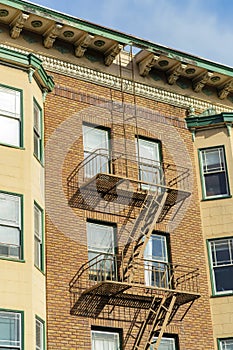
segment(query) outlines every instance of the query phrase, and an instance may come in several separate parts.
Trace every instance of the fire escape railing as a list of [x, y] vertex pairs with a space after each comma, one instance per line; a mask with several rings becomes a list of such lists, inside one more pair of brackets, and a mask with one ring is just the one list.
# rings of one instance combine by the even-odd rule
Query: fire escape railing
[[116, 181], [113, 185], [118, 181], [127, 179], [133, 183], [137, 184], [137, 191], [150, 189], [158, 187], [161, 189], [164, 188], [171, 188], [184, 191], [189, 188], [188, 178], [190, 169], [173, 164], [157, 161], [136, 156], [130, 156], [120, 152], [108, 153], [108, 150], [104, 149], [97, 149], [91, 153], [82, 161], [78, 165], [72, 172], [67, 179], [68, 191], [68, 196], [70, 200], [76, 193], [78, 189], [88, 183], [93, 178], [100, 174], [106, 174], [110, 177], [116, 177]]
[[124, 268], [127, 262], [124, 256], [114, 256], [100, 254], [84, 264], [83, 264], [70, 282], [70, 292], [79, 294], [100, 283], [108, 282], [121, 283], [133, 285], [137, 285], [139, 287], [143, 287], [155, 289], [161, 289], [176, 290], [184, 292], [198, 294], [199, 289], [198, 282], [199, 270], [196, 268], [191, 269], [190, 267], [178, 264], [173, 264], [156, 260], [146, 259], [142, 258], [135, 261], [132, 271], [133, 279], [126, 276]]

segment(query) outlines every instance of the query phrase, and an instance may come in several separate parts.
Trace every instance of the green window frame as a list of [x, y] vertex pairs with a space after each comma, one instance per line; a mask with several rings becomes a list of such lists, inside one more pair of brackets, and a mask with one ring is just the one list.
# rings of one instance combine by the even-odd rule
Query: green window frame
[[35, 202], [34, 203], [34, 263], [37, 268], [43, 272], [44, 270], [44, 215], [43, 211], [39, 205]]
[[212, 239], [208, 241], [209, 261], [210, 263], [211, 275], [213, 294], [217, 296], [227, 294], [233, 294], [233, 281], [232, 277], [233, 271], [233, 237], [223, 237], [225, 238]]
[[23, 260], [23, 196], [18, 194], [8, 193], [4, 192], [0, 192], [0, 258], [3, 258], [17, 260]]
[[35, 321], [35, 328], [36, 340], [35, 338], [36, 345], [35, 349], [38, 350], [45, 350], [45, 323], [40, 317], [36, 316]]
[[220, 198], [229, 197], [230, 193], [229, 192], [229, 183], [228, 179], [227, 166], [224, 146], [217, 146], [215, 147], [205, 148], [199, 150], [200, 168], [202, 184], [203, 199], [213, 199]]
[[0, 309], [0, 349], [5, 350], [9, 349], [10, 350], [23, 350], [24, 348], [24, 313], [21, 311], [6, 310]]
[[42, 121], [43, 117], [42, 113], [42, 109], [37, 102], [35, 98], [33, 100], [33, 136], [34, 150], [34, 154], [37, 159], [41, 162], [43, 161], [43, 125]]
[[0, 85], [0, 144], [3, 145], [19, 148], [23, 146], [22, 143], [22, 132], [23, 100], [23, 91], [19, 89], [11, 87], [4, 85]]
[[218, 339], [218, 349], [221, 350], [232, 350], [233, 348], [233, 337], [230, 338]]

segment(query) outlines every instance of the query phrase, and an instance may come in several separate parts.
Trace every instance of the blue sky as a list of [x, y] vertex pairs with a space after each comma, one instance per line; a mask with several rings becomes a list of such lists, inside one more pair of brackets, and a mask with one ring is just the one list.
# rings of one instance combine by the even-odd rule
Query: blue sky
[[33, 2], [67, 14], [105, 26], [173, 48], [181, 51], [186, 52], [224, 64], [233, 67], [233, 27], [232, 22], [233, 4], [233, 0], [64, 0], [30, 0]]

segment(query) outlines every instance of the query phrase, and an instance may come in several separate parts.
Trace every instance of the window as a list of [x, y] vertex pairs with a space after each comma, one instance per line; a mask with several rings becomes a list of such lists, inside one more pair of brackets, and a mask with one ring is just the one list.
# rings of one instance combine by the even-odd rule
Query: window
[[34, 205], [34, 252], [35, 264], [39, 269], [43, 270], [43, 213], [41, 209], [35, 204]]
[[224, 148], [222, 147], [215, 147], [217, 148], [212, 148], [201, 150], [201, 170], [203, 179], [203, 183], [204, 197], [207, 198], [216, 197], [220, 197], [229, 195], [228, 183], [226, 165], [225, 159]]
[[21, 146], [21, 92], [15, 89], [10, 88], [2, 86], [0, 86], [0, 143], [14, 146], [18, 147]]
[[41, 161], [42, 161], [42, 119], [42, 112], [39, 106], [35, 100], [34, 101], [33, 105], [34, 111], [34, 150], [34, 154], [40, 162]]
[[0, 311], [0, 349], [7, 350], [7, 349], [12, 350], [21, 350], [23, 349], [22, 344], [22, 334], [21, 327], [22, 319], [22, 314], [18, 312], [14, 312]]
[[144, 254], [145, 281], [146, 285], [151, 286], [155, 286], [165, 288], [169, 288], [169, 271], [168, 258], [167, 239], [165, 235], [157, 234], [153, 233], [150, 238], [146, 246]]
[[44, 322], [38, 318], [36, 318], [36, 350], [44, 350]]
[[233, 350], [233, 338], [227, 338], [229, 339], [225, 339], [219, 340], [219, 349], [222, 350]]
[[0, 193], [0, 256], [10, 258], [22, 259], [21, 242], [21, 200], [22, 200], [21, 196], [13, 195], [12, 194]]
[[92, 350], [120, 350], [120, 344], [119, 333], [117, 332], [112, 332], [96, 331], [96, 330], [91, 332], [92, 344]]
[[213, 273], [214, 289], [215, 293], [219, 294], [222, 293], [233, 292], [233, 277], [232, 279], [233, 273], [233, 238], [227, 238], [225, 239], [211, 240], [209, 242], [211, 254], [211, 265]]
[[[169, 338], [163, 337], [161, 340], [158, 350], [177, 350], [177, 348], [175, 338]], [[152, 346], [151, 344], [150, 350], [153, 350], [154, 348], [153, 344]], [[157, 338], [155, 336], [154, 340], [155, 342]]]
[[87, 232], [88, 254], [88, 260], [91, 260], [90, 265], [90, 278], [96, 280], [114, 280], [116, 276], [115, 269], [115, 233], [114, 226], [101, 224], [97, 223], [89, 222], [87, 224]]
[[83, 133], [84, 155], [85, 160], [86, 158], [85, 171], [85, 177], [91, 177], [99, 173], [109, 173], [110, 150], [109, 149], [109, 131], [105, 129], [102, 129], [98, 127], [94, 127], [85, 125], [83, 125]]
[[[161, 183], [162, 176], [161, 172], [162, 168], [161, 169], [160, 154], [160, 143], [156, 141], [144, 139], [139, 137], [136, 141], [136, 150], [139, 160], [139, 180], [144, 182], [153, 184], [157, 184]], [[145, 189], [147, 188], [145, 185]]]

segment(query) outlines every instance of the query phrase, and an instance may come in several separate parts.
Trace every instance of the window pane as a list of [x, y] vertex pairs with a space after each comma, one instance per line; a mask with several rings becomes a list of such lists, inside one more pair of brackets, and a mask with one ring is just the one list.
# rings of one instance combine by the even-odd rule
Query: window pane
[[205, 175], [205, 182], [206, 192], [206, 196], [225, 195], [229, 194], [228, 193], [227, 183], [226, 180], [226, 176], [225, 172], [220, 172], [222, 173], [216, 173]]
[[118, 350], [120, 349], [119, 338], [119, 334], [117, 333], [112, 333], [102, 332], [92, 331], [92, 350]]
[[20, 92], [12, 89], [1, 87], [0, 88], [0, 114], [8, 115], [12, 117], [19, 118], [20, 118]]
[[221, 350], [233, 350], [233, 338], [229, 339], [221, 340], [220, 342], [221, 346]]
[[43, 350], [43, 323], [41, 322], [37, 319], [36, 320], [36, 350]]
[[103, 225], [92, 223], [87, 223], [87, 231], [88, 249], [93, 250], [97, 252], [102, 252], [114, 254], [114, 228], [111, 226]]
[[233, 289], [233, 277], [232, 279], [233, 273], [233, 265], [228, 265], [230, 266], [220, 267], [215, 267], [214, 270], [215, 277], [216, 291], [219, 292], [228, 291], [232, 291]]
[[0, 223], [2, 224], [14, 226], [18, 226], [20, 223], [20, 197], [12, 195], [0, 193]]
[[83, 136], [84, 150], [87, 151], [92, 152], [95, 150], [100, 148], [107, 149], [109, 148], [108, 143], [108, 134], [109, 134], [107, 130], [97, 128], [83, 125]]
[[12, 145], [15, 146], [20, 146], [20, 124], [19, 120], [13, 119], [6, 117], [0, 116], [0, 142], [6, 144]]
[[[176, 350], [175, 343], [175, 339], [171, 338], [162, 338], [159, 346], [158, 350]], [[153, 350], [154, 348], [153, 344], [152, 346], [151, 344], [150, 350]], [[154, 338], [155, 340], [158, 338]]]
[[7, 312], [0, 312], [0, 346], [11, 346], [20, 347], [20, 314]]

